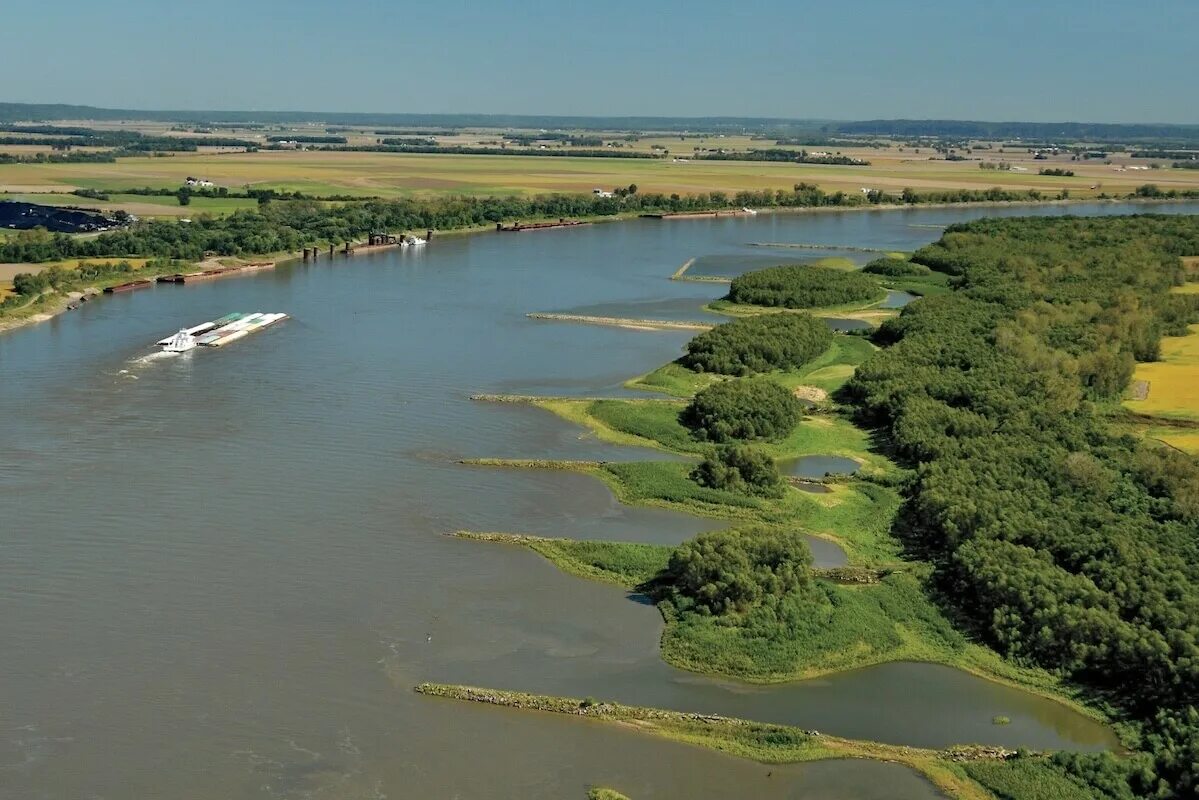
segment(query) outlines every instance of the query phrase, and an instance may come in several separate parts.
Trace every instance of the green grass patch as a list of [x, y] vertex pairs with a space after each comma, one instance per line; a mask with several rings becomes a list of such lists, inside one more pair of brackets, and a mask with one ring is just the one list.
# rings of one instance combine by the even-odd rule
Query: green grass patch
[[677, 361], [673, 361], [651, 372], [632, 379], [624, 383], [627, 388], [658, 392], [681, 398], [691, 398], [697, 391], [727, 377], [706, 373], [696, 373]]
[[891, 289], [903, 291], [920, 296], [930, 296], [947, 293], [953, 290], [950, 285], [950, 276], [936, 271], [924, 276], [887, 277], [882, 279], [883, 285]]
[[501, 533], [460, 531], [453, 535], [460, 538], [524, 546], [540, 554], [563, 571], [576, 576], [613, 584], [632, 589], [653, 579], [666, 567], [672, 548], [666, 546], [624, 542], [574, 540]]
[[991, 792], [1000, 800], [1094, 800], [1094, 793], [1058, 770], [1045, 758], [1026, 757], [1000, 761], [980, 761], [964, 764], [966, 774]]
[[811, 590], [788, 597], [779, 608], [756, 608], [740, 619], [675, 612], [668, 606], [662, 607], [668, 623], [662, 639], [663, 658], [676, 666], [694, 671], [713, 672], [756, 682], [798, 680], [898, 660], [920, 660], [955, 665], [960, 661], [968, 643], [925, 595], [917, 577], [897, 572], [869, 586], [841, 586], [820, 580]]

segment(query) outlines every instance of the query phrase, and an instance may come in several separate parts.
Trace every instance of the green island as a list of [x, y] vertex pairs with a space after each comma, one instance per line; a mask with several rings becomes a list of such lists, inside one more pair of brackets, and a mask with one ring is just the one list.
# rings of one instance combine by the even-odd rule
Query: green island
[[[1011, 755], [961, 765], [932, 752], [902, 757], [873, 742], [837, 745], [774, 726], [672, 720], [645, 725], [646, 712], [607, 703], [584, 713], [767, 762], [848, 756], [903, 760], [954, 797], [1176, 797], [1195, 788], [1199, 761], [1198, 663], [1199, 620], [1199, 465], [1189, 456], [1142, 435], [1146, 425], [1119, 404], [1139, 362], [1154, 362], [1168, 340], [1199, 336], [1199, 293], [1173, 291], [1189, 278], [1183, 260], [1199, 255], [1199, 218], [1144, 215], [1131, 217], [992, 219], [957, 225], [909, 259], [881, 259], [842, 292], [813, 292], [792, 266], [746, 275], [743, 316], [697, 335], [682, 358], [627, 384], [669, 396], [663, 399], [487, 398], [531, 403], [591, 429], [603, 441], [656, 448], [688, 459], [631, 463], [488, 459], [467, 462], [483, 466], [578, 470], [604, 480], [619, 500], [727, 520], [731, 525], [674, 547], [464, 532], [460, 536], [529, 547], [571, 574], [643, 592], [663, 615], [662, 658], [680, 668], [756, 683], [796, 680], [896, 660], [938, 662], [1045, 696], [1116, 724], [1128, 753]], [[873, 299], [863, 282], [902, 279], [939, 287], [867, 336], [821, 335], [804, 311], [786, 325], [749, 315]], [[521, 697], [485, 690], [422, 687], [423, 692], [530, 708], [578, 714], [588, 701]], [[808, 455], [838, 455], [861, 464], [856, 473], [803, 481], [781, 475], [777, 463]], [[847, 554], [849, 569], [813, 569], [805, 535], [837, 542]]]

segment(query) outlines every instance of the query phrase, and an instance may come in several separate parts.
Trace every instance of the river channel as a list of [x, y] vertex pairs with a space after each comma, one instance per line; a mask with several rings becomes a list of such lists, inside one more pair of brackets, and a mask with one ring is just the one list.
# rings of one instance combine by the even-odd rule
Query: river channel
[[[635, 595], [566, 576], [529, 551], [444, 537], [457, 528], [674, 544], [718, 523], [661, 511], [621, 506], [598, 480], [576, 473], [469, 468], [456, 460], [476, 456], [585, 459], [662, 458], [660, 452], [610, 446], [534, 407], [472, 402], [472, 392], [624, 396], [623, 381], [677, 356], [691, 332], [633, 330], [530, 320], [530, 311], [704, 319], [700, 306], [723, 293], [722, 285], [667, 280], [689, 258], [709, 257], [727, 273], [741, 256], [760, 267], [764, 240], [910, 250], [940, 235], [933, 226], [990, 214], [1063, 213], [1064, 208], [977, 209], [795, 214], [680, 222], [642, 220], [534, 233], [441, 237], [420, 252], [386, 251], [186, 287], [167, 285], [92, 302], [69, 314], [0, 337], [0, 798], [579, 798], [596, 782], [638, 797], [932, 798], [938, 795], [923, 779], [896, 765], [834, 762], [771, 768], [595, 724], [421, 697], [409, 690], [424, 679], [572, 695], [786, 722], [845, 736], [925, 746], [980, 742], [1039, 748], [1095, 749], [1113, 746], [1111, 732], [1060, 705], [938, 666], [899, 663], [789, 686], [752, 687], [680, 672], [658, 658], [659, 615]], [[227, 347], [165, 358], [151, 355], [156, 338], [232, 311], [286, 311], [292, 319]], [[1070, 206], [1071, 213], [1129, 213], [1143, 206]], [[1148, 210], [1199, 212], [1193, 203]]]

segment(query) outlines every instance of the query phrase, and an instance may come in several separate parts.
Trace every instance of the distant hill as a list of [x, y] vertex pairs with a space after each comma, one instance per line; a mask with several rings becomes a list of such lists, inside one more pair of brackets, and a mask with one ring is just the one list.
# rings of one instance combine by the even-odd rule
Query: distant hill
[[379, 113], [290, 111], [158, 110], [111, 109], [80, 105], [0, 103], [0, 123], [72, 120], [134, 120], [195, 123], [249, 123], [272, 124], [320, 123], [348, 125], [462, 128], [466, 127], [591, 130], [740, 131], [786, 129], [815, 131], [831, 123], [827, 121], [762, 118], [721, 117], [612, 117], [529, 115]]
[[1199, 144], [1199, 125], [1128, 123], [1044, 122], [1004, 122], [900, 119], [855, 121], [745, 117], [562, 116], [537, 115], [370, 113], [347, 112], [111, 109], [80, 105], [0, 103], [0, 123], [75, 120], [138, 120], [194, 124], [219, 123], [278, 125], [316, 123], [339, 125], [392, 126], [447, 128], [496, 128], [694, 132], [755, 133], [774, 136], [805, 134], [812, 136], [846, 135], [993, 139], [1114, 142], [1153, 141]]
[[892, 119], [834, 123], [833, 130], [842, 134], [908, 137], [953, 137], [965, 139], [1021, 139], [1043, 141], [1121, 141], [1176, 139], [1183, 141], [1199, 142], [1199, 125], [1135, 123], [1037, 122], [988, 122], [984, 121]]

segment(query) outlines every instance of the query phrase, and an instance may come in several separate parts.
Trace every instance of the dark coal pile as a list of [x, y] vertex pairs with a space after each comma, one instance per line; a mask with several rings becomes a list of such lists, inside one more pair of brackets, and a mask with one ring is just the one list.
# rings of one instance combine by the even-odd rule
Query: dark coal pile
[[123, 222], [96, 213], [75, 209], [47, 206], [15, 201], [1, 201], [0, 206], [0, 228], [26, 230], [41, 227], [56, 233], [74, 233], [104, 231], [122, 227]]

